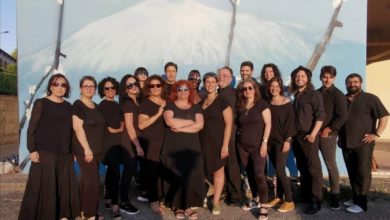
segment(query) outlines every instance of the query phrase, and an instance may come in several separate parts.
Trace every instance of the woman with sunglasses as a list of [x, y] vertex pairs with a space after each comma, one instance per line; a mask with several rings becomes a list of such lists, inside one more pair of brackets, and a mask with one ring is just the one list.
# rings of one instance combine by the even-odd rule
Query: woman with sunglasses
[[104, 129], [105, 122], [103, 117], [97, 108], [97, 104], [92, 101], [93, 97], [95, 94], [97, 84], [95, 78], [91, 76], [84, 76], [80, 81], [79, 87], [80, 85], [81, 94], [80, 98], [73, 103], [72, 111], [72, 115], [74, 134], [72, 140], [72, 150], [75, 155], [80, 168], [80, 184], [81, 204], [82, 218], [89, 219], [94, 219], [99, 216], [97, 212], [99, 204], [99, 164], [103, 157], [104, 148], [103, 143]]
[[140, 106], [139, 119], [139, 128], [141, 131], [141, 137], [140, 139], [145, 153], [146, 163], [146, 181], [147, 197], [152, 211], [159, 214], [164, 214], [165, 212], [164, 206], [162, 202], [163, 198], [162, 177], [163, 168], [160, 162], [160, 155], [164, 134], [164, 123], [162, 115], [166, 104], [165, 98], [165, 94], [163, 94], [163, 87], [164, 81], [159, 75], [151, 75], [145, 82], [144, 90], [145, 98]]
[[71, 153], [72, 117], [71, 108], [71, 104], [63, 99], [69, 97], [70, 89], [68, 80], [61, 74], [55, 74], [49, 79], [45, 98], [37, 99], [34, 104], [27, 132], [27, 147], [30, 153], [31, 164], [27, 183], [19, 214], [19, 220], [30, 219], [72, 219], [77, 217], [80, 213], [78, 204], [77, 183], [73, 168], [73, 157]]
[[198, 103], [205, 98], [206, 98], [207, 95], [205, 91], [202, 90], [198, 87], [200, 87], [201, 79], [201, 75], [199, 71], [197, 70], [191, 70], [189, 74], [188, 75], [188, 81], [190, 81], [192, 85], [195, 90], [196, 95], [195, 96], [195, 101], [196, 105]]
[[217, 87], [218, 79], [216, 73], [206, 73], [203, 78], [203, 83], [208, 96], [199, 104], [202, 106], [205, 124], [203, 129], [200, 134], [203, 156], [205, 165], [206, 177], [213, 180], [214, 193], [212, 213], [214, 215], [218, 215], [221, 213], [220, 198], [223, 188], [225, 179], [224, 168], [229, 154], [228, 149], [229, 142], [232, 131], [233, 117], [233, 112], [227, 101], [221, 96], [217, 95]]
[[99, 96], [104, 99], [99, 103], [98, 109], [105, 120], [104, 141], [104, 158], [103, 162], [107, 167], [105, 178], [105, 183], [106, 193], [105, 197], [106, 201], [106, 208], [112, 208], [112, 217], [115, 218], [120, 217], [120, 213], [118, 203], [118, 197], [120, 177], [120, 172], [119, 167], [122, 162], [122, 156], [121, 135], [123, 130], [124, 124], [121, 112], [120, 105], [115, 100], [115, 98], [119, 84], [115, 78], [107, 77], [98, 83], [98, 90]]
[[292, 194], [290, 186], [290, 180], [287, 178], [285, 170], [287, 160], [289, 153], [292, 137], [296, 134], [294, 110], [289, 98], [285, 97], [283, 94], [283, 83], [281, 78], [276, 77], [268, 80], [267, 87], [268, 97], [271, 97], [269, 106], [272, 117], [272, 126], [269, 141], [269, 147], [268, 149], [269, 157], [276, 170], [277, 182], [277, 197], [268, 203], [268, 207], [273, 207], [278, 205], [282, 205], [278, 209], [279, 212], [287, 212], [293, 210], [295, 207], [294, 203], [292, 199]]
[[144, 157], [144, 152], [141, 146], [138, 138], [140, 132], [138, 128], [139, 100], [140, 91], [138, 82], [133, 75], [127, 74], [121, 79], [119, 93], [119, 98], [125, 126], [122, 134], [123, 158], [122, 156], [124, 166], [122, 174], [120, 187], [121, 191], [121, 201], [120, 210], [125, 213], [131, 215], [137, 214], [140, 211], [135, 207], [129, 202], [129, 188], [131, 183], [131, 179], [134, 175], [137, 169], [137, 157]]
[[260, 201], [260, 213], [259, 220], [265, 220], [268, 216], [268, 210], [265, 205], [268, 201], [268, 190], [264, 172], [267, 155], [267, 146], [271, 128], [271, 114], [267, 103], [262, 99], [256, 82], [251, 79], [245, 79], [238, 86], [238, 99], [237, 103], [238, 113], [238, 123], [237, 147], [242, 164], [246, 168], [249, 158], [251, 159], [254, 171], [254, 179], [255, 179]]
[[184, 80], [179, 80], [173, 86], [172, 91], [169, 97], [170, 101], [167, 104], [163, 116], [167, 126], [164, 139], [163, 147], [161, 153], [161, 161], [169, 169], [169, 180], [171, 185], [168, 193], [166, 197], [167, 204], [174, 208], [175, 217], [182, 220], [186, 216], [190, 219], [197, 219], [197, 213], [190, 208], [203, 206], [203, 200], [205, 196], [203, 168], [203, 161], [198, 133], [203, 127], [203, 116], [199, 105], [194, 105], [194, 90], [189, 82]]

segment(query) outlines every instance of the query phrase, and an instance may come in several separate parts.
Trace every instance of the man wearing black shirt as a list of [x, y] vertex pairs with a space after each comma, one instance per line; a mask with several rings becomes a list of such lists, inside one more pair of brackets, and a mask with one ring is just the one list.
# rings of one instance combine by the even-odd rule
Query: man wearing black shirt
[[[235, 205], [239, 205], [242, 199], [241, 192], [241, 179], [240, 172], [236, 150], [235, 141], [236, 126], [233, 125], [231, 138], [229, 144], [229, 156], [227, 160], [227, 164], [225, 168], [226, 182], [227, 198], [228, 202]], [[233, 78], [233, 72], [231, 68], [227, 67], [223, 67], [218, 70], [218, 78], [219, 94], [226, 99], [233, 110], [234, 120], [235, 122], [236, 114], [236, 93], [235, 89], [230, 86]]]
[[164, 67], [165, 74], [164, 76], [165, 80], [164, 89], [164, 94], [167, 96], [169, 96], [173, 85], [176, 81], [177, 72], [178, 68], [177, 64], [176, 64], [172, 62], [168, 62]]
[[320, 79], [322, 82], [322, 87], [318, 90], [323, 96], [326, 115], [325, 121], [323, 123], [320, 132], [319, 147], [328, 171], [331, 190], [331, 197], [330, 208], [334, 210], [340, 209], [339, 196], [339, 173], [336, 161], [336, 144], [338, 132], [345, 121], [347, 116], [347, 101], [345, 96], [339, 89], [335, 87], [334, 82], [337, 72], [335, 67], [331, 66], [324, 66], [321, 68]]
[[371, 182], [371, 162], [376, 138], [380, 137], [386, 127], [389, 114], [388, 112], [377, 96], [369, 93], [365, 93], [361, 88], [362, 82], [362, 78], [359, 74], [353, 73], [347, 76], [346, 81], [348, 105], [348, 113], [346, 121], [339, 133], [339, 145], [342, 149], [344, 158], [348, 173], [353, 194], [353, 199], [345, 202], [342, 204], [347, 207], [346, 211], [353, 213], [359, 213], [367, 210], [367, 198]]
[[319, 148], [319, 142], [318, 133], [322, 125], [325, 118], [325, 113], [322, 96], [319, 92], [314, 90], [314, 87], [311, 82], [311, 78], [312, 74], [310, 70], [302, 66], [300, 66], [291, 72], [291, 87], [295, 97], [293, 105], [295, 110], [297, 134], [293, 139], [293, 148], [296, 158], [298, 168], [301, 174], [301, 192], [305, 199], [310, 199], [310, 205], [305, 211], [306, 214], [315, 214], [321, 209], [322, 193], [322, 183], [323, 179], [320, 159], [318, 154]]

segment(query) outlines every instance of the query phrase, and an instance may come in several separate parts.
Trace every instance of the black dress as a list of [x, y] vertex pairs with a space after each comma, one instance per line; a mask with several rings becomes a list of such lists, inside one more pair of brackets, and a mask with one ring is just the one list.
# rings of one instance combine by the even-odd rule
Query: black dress
[[[223, 143], [224, 135], [225, 123], [223, 115], [224, 110], [229, 107], [229, 104], [222, 96], [218, 95], [212, 104], [203, 110], [204, 120], [204, 127], [200, 133], [200, 137], [205, 167], [206, 176], [209, 178], [213, 175], [214, 172], [218, 170], [222, 167], [226, 165], [227, 158], [221, 160], [221, 151]], [[202, 107], [204, 100], [200, 104]]]
[[[202, 206], [205, 195], [204, 182], [203, 166], [200, 142], [198, 133], [172, 132], [170, 128], [166, 128], [163, 147], [161, 153], [161, 161], [168, 169], [172, 173], [171, 186], [168, 195], [173, 194], [172, 207], [183, 209], [196, 206], [197, 207]], [[174, 118], [195, 120], [195, 114], [201, 114], [201, 107], [198, 105], [194, 105], [188, 109], [180, 109], [172, 102], [168, 102], [164, 111], [172, 110], [174, 114]]]
[[38, 151], [40, 163], [31, 163], [30, 170], [25, 192], [19, 214], [19, 219], [58, 219], [65, 217], [69, 219], [79, 216], [80, 211], [78, 190], [75, 175], [73, 168], [73, 157], [70, 151], [72, 129], [71, 106], [68, 102], [57, 103], [52, 101], [47, 98], [43, 98], [35, 101], [27, 133], [27, 146], [30, 153]]

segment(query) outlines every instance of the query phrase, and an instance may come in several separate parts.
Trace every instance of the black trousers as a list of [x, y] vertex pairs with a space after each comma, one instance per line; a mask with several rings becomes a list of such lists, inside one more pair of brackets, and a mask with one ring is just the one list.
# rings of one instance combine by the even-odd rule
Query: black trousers
[[293, 139], [293, 148], [297, 163], [298, 170], [300, 171], [301, 177], [301, 188], [302, 196], [306, 199], [313, 203], [318, 203], [322, 201], [322, 184], [323, 178], [321, 164], [319, 157], [319, 142], [318, 135], [313, 143], [303, 139], [307, 134], [302, 133], [298, 133]]
[[331, 135], [329, 136], [324, 138], [320, 137], [319, 140], [319, 148], [325, 163], [329, 176], [329, 180], [331, 189], [331, 193], [335, 194], [339, 194], [340, 191], [339, 186], [339, 173], [336, 161], [336, 146], [337, 136], [335, 135]]
[[271, 161], [275, 169], [277, 178], [277, 196], [281, 199], [283, 199], [283, 194], [285, 197], [285, 201], [290, 202], [292, 202], [292, 194], [291, 190], [290, 181], [287, 176], [285, 171], [287, 159], [288, 159], [289, 152], [287, 152], [283, 153], [282, 150], [283, 146], [279, 144], [272, 143], [270, 142], [268, 147], [269, 151], [269, 158]]
[[371, 184], [371, 178], [372, 180], [371, 171], [371, 164], [374, 147], [372, 143], [371, 145], [366, 145], [361, 147], [349, 149], [343, 149], [343, 155], [344, 159], [347, 169], [352, 189], [353, 196], [353, 200], [354, 204], [359, 205], [363, 210], [367, 211], [367, 198]]
[[149, 160], [145, 160], [145, 167], [143, 168], [146, 172], [144, 173], [148, 174], [145, 176], [146, 180], [146, 184], [147, 194], [149, 202], [154, 202], [162, 200], [164, 197], [164, 185], [163, 181], [167, 178], [165, 178], [167, 172], [165, 167], [160, 163], [155, 161]]
[[241, 177], [240, 168], [238, 160], [238, 155], [236, 151], [235, 136], [235, 131], [231, 134], [233, 134], [229, 143], [229, 155], [227, 159], [227, 163], [224, 169], [225, 173], [225, 179], [226, 183], [225, 185], [227, 194], [227, 198], [229, 202], [236, 203], [238, 203], [242, 201], [241, 187]]

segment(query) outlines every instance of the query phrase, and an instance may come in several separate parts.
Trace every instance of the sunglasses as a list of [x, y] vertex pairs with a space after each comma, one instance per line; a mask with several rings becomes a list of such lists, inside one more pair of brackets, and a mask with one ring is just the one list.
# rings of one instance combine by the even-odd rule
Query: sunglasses
[[116, 87], [114, 86], [106, 86], [108, 87], [104, 87], [104, 90], [108, 91], [109, 90], [116, 90]]
[[200, 77], [189, 77], [188, 80], [193, 81], [200, 81]]
[[187, 87], [178, 87], [177, 90], [177, 92], [184, 92], [189, 91], [189, 88]]
[[95, 89], [95, 86], [93, 85], [83, 85], [82, 88], [87, 89]]
[[243, 92], [246, 91], [250, 91], [254, 90], [254, 87], [250, 86], [248, 87], [244, 87], [240, 90]]
[[130, 83], [126, 85], [126, 89], [131, 89], [135, 87], [138, 88], [139, 87], [138, 83]]
[[153, 88], [160, 88], [163, 86], [160, 84], [152, 84], [148, 85], [148, 88], [152, 89]]
[[51, 84], [53, 87], [58, 87], [67, 88], [67, 84], [65, 83], [61, 83], [55, 82]]

